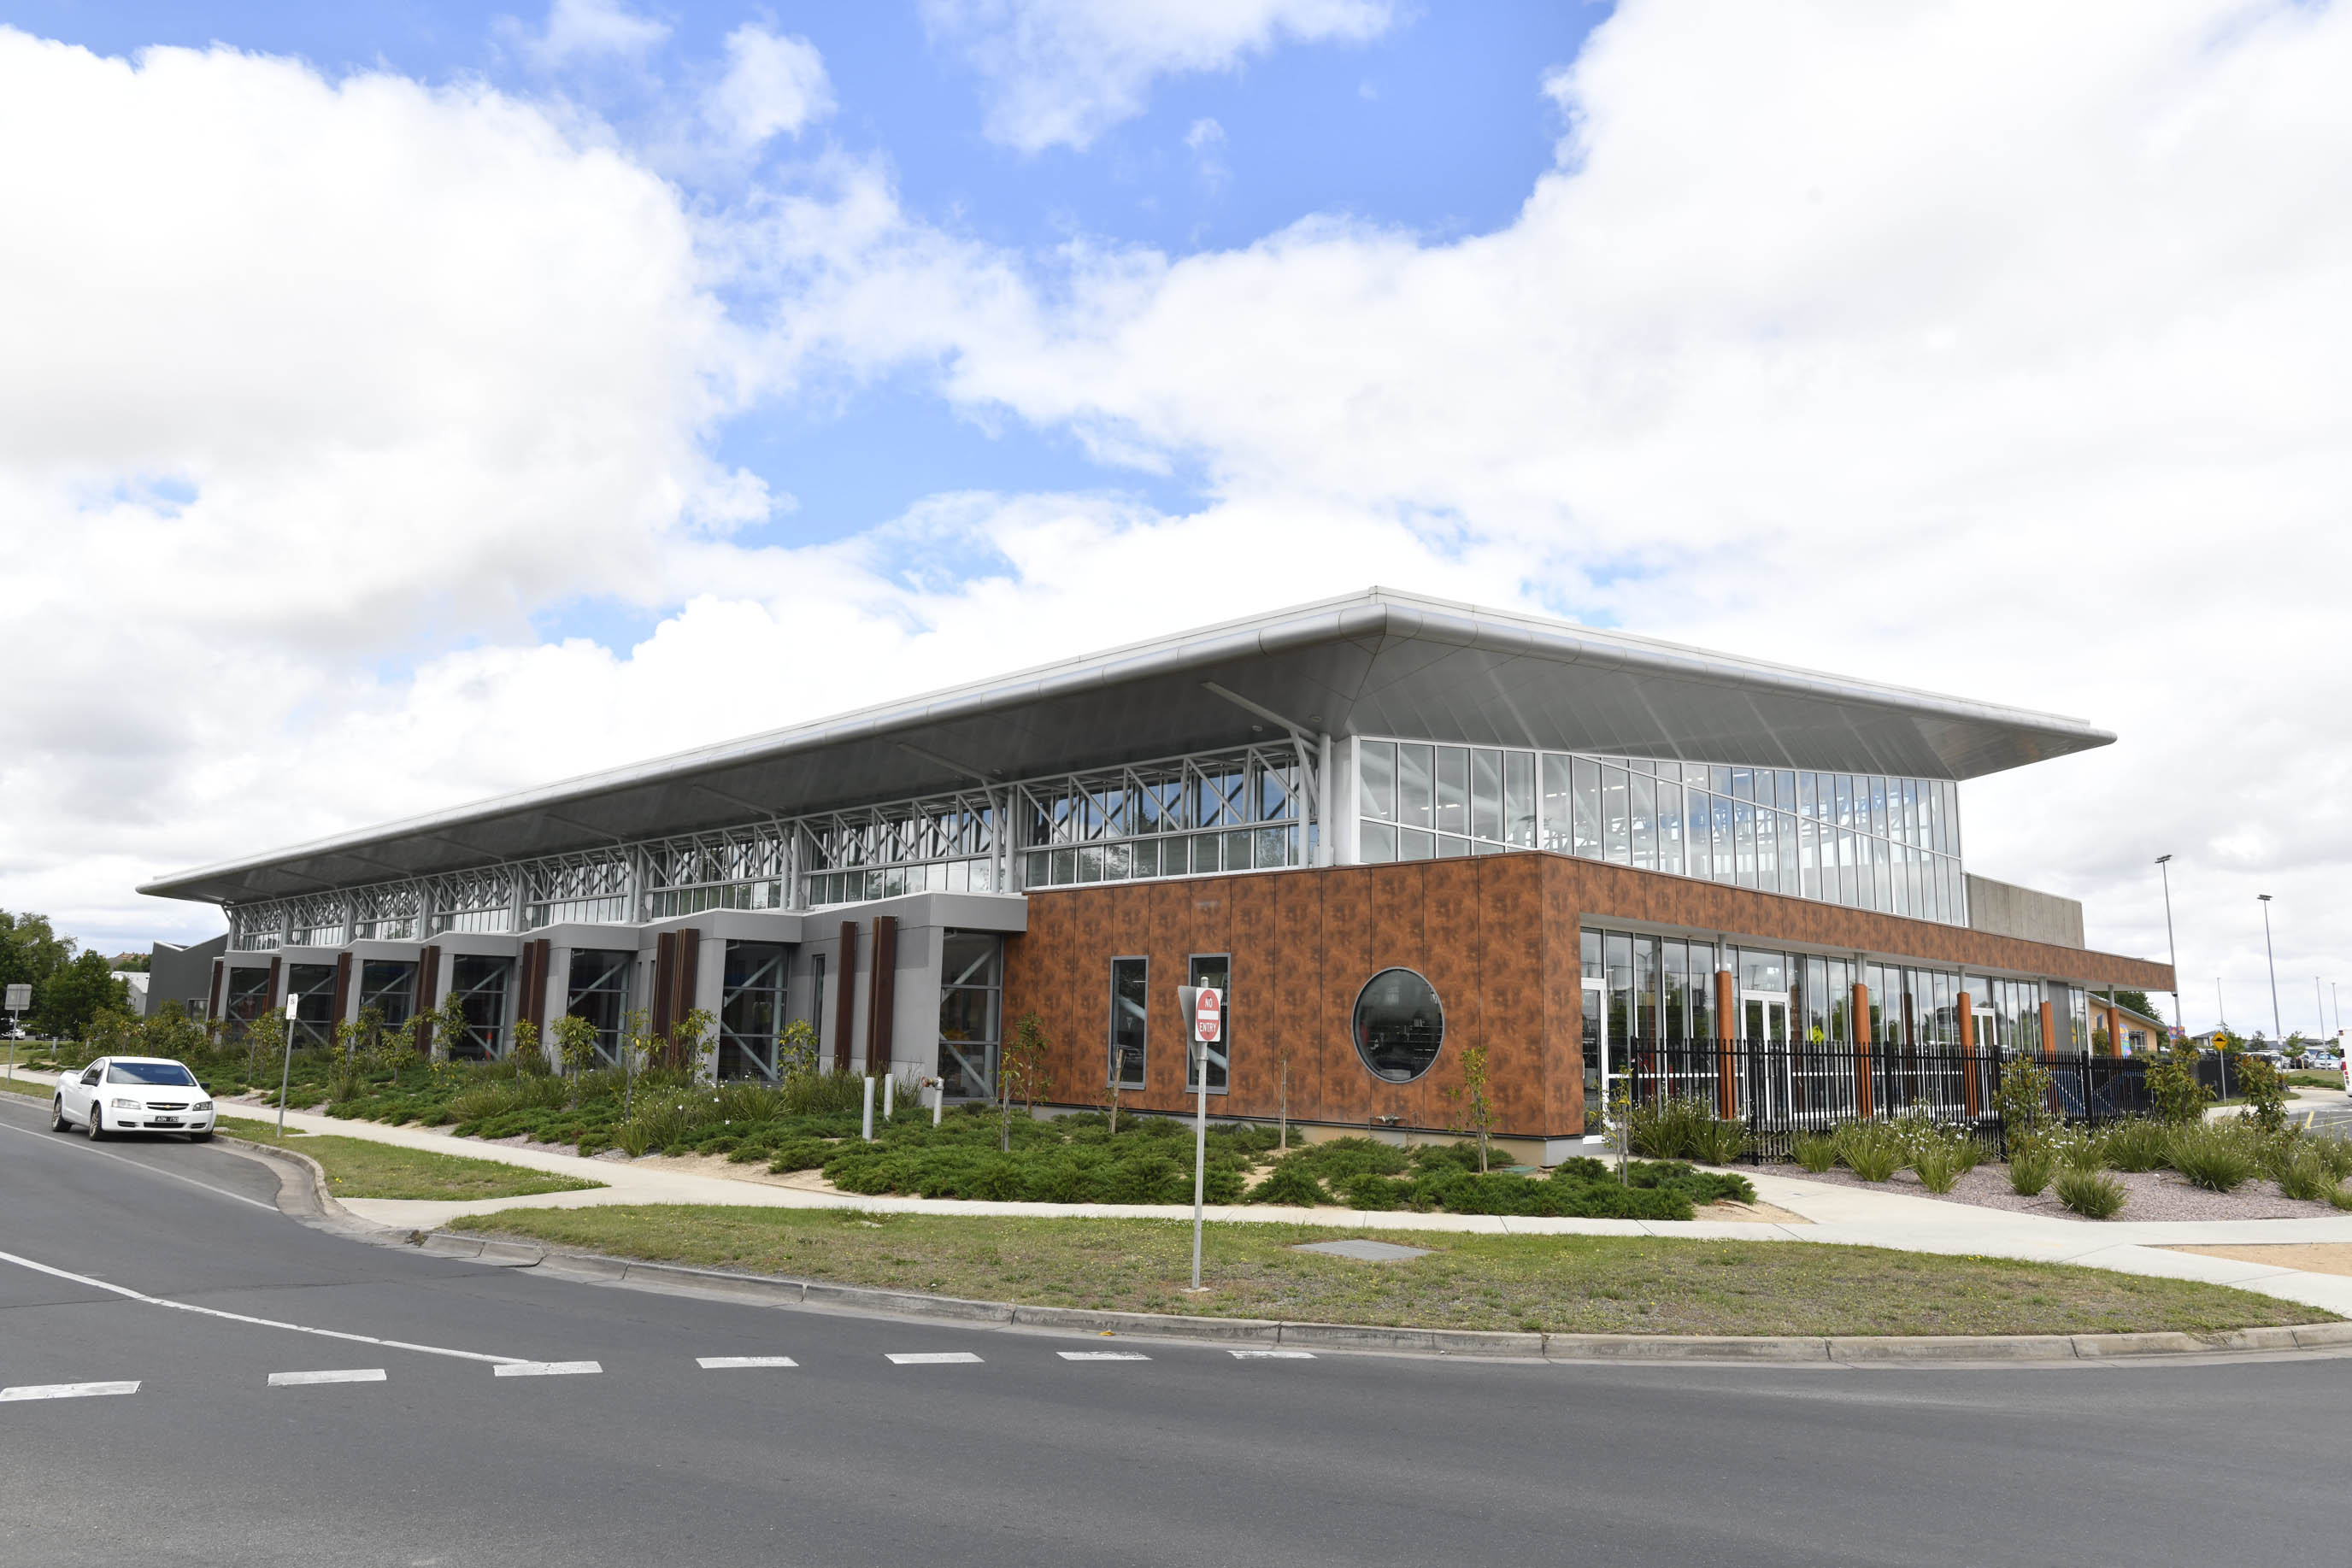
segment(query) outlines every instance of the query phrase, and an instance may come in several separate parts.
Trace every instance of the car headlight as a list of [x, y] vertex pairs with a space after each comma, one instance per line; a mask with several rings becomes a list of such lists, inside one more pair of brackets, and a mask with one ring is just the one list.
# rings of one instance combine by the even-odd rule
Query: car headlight
[[204, 1113], [209, 1113], [213, 1108], [213, 1103], [207, 1099], [194, 1103], [191, 1108], [194, 1112]]
[[142, 1111], [145, 1107], [140, 1103], [131, 1099], [118, 1097], [110, 1100], [110, 1108], [121, 1111]]

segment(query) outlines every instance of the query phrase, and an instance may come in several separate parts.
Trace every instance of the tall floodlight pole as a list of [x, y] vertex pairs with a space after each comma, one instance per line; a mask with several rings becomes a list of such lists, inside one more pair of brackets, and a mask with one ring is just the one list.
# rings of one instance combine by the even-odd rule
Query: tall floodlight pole
[[2274, 1040], [2284, 1039], [2284, 1032], [2281, 1025], [2276, 986], [2274, 955], [2273, 951], [2268, 906], [2273, 895], [2262, 894], [2257, 897], [2262, 904], [2265, 928], [2265, 943], [2273, 1007]]
[[2177, 942], [2174, 936], [2173, 920], [2168, 891], [2168, 862], [2172, 855], [2168, 853], [2157, 858], [2163, 883], [2165, 906], [2167, 916], [2168, 951], [2174, 970], [2175, 984], [2172, 992], [2175, 1003], [2177, 1031], [2185, 1039], [2185, 1026], [2180, 994], [2178, 989], [2178, 970]]

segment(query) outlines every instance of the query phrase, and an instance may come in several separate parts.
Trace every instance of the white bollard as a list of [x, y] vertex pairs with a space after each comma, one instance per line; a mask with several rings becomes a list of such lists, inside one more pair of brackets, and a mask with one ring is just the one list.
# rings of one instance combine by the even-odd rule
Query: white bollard
[[870, 1075], [864, 1078], [863, 1099], [863, 1139], [870, 1143], [874, 1139], [875, 1081]]
[[895, 1096], [895, 1072], [886, 1076], [883, 1082], [883, 1103], [882, 1116], [886, 1125], [894, 1115]]
[[[944, 1082], [935, 1083], [930, 1092], [932, 1100], [933, 1124], [934, 1127], [940, 1126], [944, 1100]], [[2352, 1080], [2352, 1074], [2348, 1074], [2347, 1078]]]

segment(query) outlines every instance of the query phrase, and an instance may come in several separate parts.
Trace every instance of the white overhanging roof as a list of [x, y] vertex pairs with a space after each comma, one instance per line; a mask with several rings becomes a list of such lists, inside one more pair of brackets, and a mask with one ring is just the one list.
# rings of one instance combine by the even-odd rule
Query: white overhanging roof
[[1317, 733], [1415, 737], [1458, 743], [1625, 754], [1645, 758], [1960, 779], [2110, 744], [2115, 737], [2083, 721], [1811, 672], [1571, 623], [1375, 588], [701, 748], [157, 880], [140, 892], [218, 903], [275, 897], [910, 797], [1279, 737], [1281, 731], [1212, 685]]

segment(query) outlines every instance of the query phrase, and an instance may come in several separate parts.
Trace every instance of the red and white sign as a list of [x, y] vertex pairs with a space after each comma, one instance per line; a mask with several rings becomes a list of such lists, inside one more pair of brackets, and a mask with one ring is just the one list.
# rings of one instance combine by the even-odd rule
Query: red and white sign
[[1221, 1030], [1222, 995], [1218, 988], [1203, 987], [1199, 989], [1195, 1005], [1194, 1039], [1205, 1043], [1214, 1043], [1219, 1038]]

